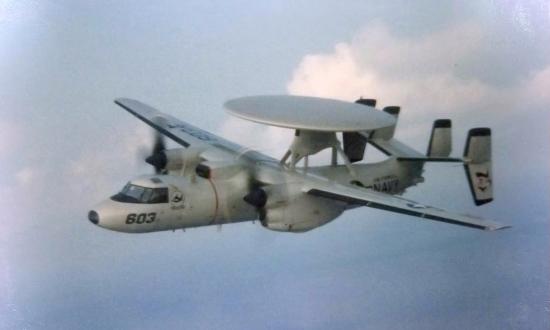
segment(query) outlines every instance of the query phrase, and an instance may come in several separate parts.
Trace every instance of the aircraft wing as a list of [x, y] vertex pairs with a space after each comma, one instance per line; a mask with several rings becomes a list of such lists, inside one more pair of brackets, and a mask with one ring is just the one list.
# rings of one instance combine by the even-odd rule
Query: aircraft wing
[[161, 112], [147, 105], [136, 100], [124, 98], [115, 99], [115, 103], [123, 108], [158, 131], [186, 148], [190, 147], [207, 150], [208, 158], [215, 158], [222, 159], [233, 156], [236, 154], [242, 154], [246, 149], [239, 145], [184, 122], [176, 118]]
[[509, 227], [509, 226], [467, 215], [455, 214], [434, 207], [423, 205], [413, 201], [363, 188], [358, 188], [327, 182], [311, 182], [304, 188], [304, 192], [313, 195], [341, 201], [351, 204], [360, 205], [409, 215], [431, 220], [480, 229], [489, 230], [495, 230]]

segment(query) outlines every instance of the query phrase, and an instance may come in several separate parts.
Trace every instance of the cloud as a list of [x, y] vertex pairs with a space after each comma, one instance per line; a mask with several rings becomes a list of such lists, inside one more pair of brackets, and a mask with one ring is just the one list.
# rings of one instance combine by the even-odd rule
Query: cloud
[[128, 172], [133, 176], [139, 173], [152, 173], [152, 169], [143, 160], [152, 151], [153, 131], [144, 125], [136, 123], [128, 124], [134, 127], [121, 130], [124, 134], [118, 139], [112, 139], [108, 135], [105, 141], [97, 141], [94, 146], [83, 150], [79, 156], [69, 162], [63, 172], [70, 190], [75, 194], [85, 192], [89, 199], [93, 203], [107, 197], [105, 193], [114, 193], [113, 189], [122, 188], [118, 178], [128, 178]]
[[[34, 226], [37, 217], [46, 213], [57, 213], [57, 208], [50, 205], [59, 205], [59, 201], [65, 201], [64, 208], [65, 212], [81, 212], [120, 189], [126, 180], [140, 173], [152, 173], [152, 169], [142, 161], [152, 148], [152, 131], [147, 127], [136, 122], [131, 122], [126, 126], [122, 125], [120, 129], [100, 136], [91, 144], [81, 149], [80, 153], [57, 163], [44, 163], [40, 154], [33, 158], [29, 157], [23, 159], [21, 167], [12, 170], [4, 169], [2, 174], [6, 177], [5, 184], [0, 186], [0, 205], [6, 214], [10, 215], [6, 221], [13, 221], [18, 224], [10, 227], [7, 223], [1, 226], [0, 240], [7, 232], [24, 230], [27, 226]], [[10, 149], [17, 150], [22, 144], [11, 139], [12, 145]], [[37, 221], [41, 226], [45, 223]]]
[[[471, 65], [491, 45], [487, 41], [489, 36], [480, 25], [469, 23], [449, 26], [445, 29], [418, 37], [402, 37], [394, 35], [384, 24], [377, 22], [364, 28], [348, 42], [338, 42], [330, 52], [305, 55], [298, 64], [287, 85], [288, 94], [324, 97], [352, 101], [361, 96], [378, 99], [378, 106], [399, 105], [405, 109], [401, 121], [407, 121], [407, 125], [401, 125], [398, 134], [409, 138], [426, 133], [426, 126], [437, 116], [447, 116], [454, 119], [464, 118], [474, 114], [512, 114], [526, 102], [540, 106], [548, 103], [550, 86], [550, 66], [533, 74], [518, 84], [494, 85], [471, 75], [464, 77], [460, 71]], [[282, 156], [293, 136], [288, 130], [248, 123], [235, 119], [229, 119], [222, 127], [222, 134], [242, 144], [269, 151], [276, 150], [275, 155]]]
[[460, 72], [469, 70], [478, 57], [485, 53], [492, 44], [487, 42], [489, 35], [479, 26], [470, 22], [418, 37], [400, 37], [393, 35], [385, 25], [378, 23], [365, 27], [350, 41], [337, 43], [331, 52], [305, 55], [294, 71], [286, 89], [291, 94], [317, 96], [352, 101], [360, 96], [378, 99], [378, 106], [399, 105], [404, 107], [397, 135], [415, 144], [424, 139], [430, 122], [437, 117], [449, 117], [460, 124], [460, 120], [468, 120], [468, 125], [477, 125], [486, 122], [485, 118], [491, 118], [491, 125], [495, 125], [504, 118], [537, 111], [548, 106], [550, 98], [547, 92], [550, 88], [550, 65], [539, 71], [526, 74], [527, 78], [518, 83], [504, 84], [492, 84], [474, 75], [465, 76]]
[[531, 80], [526, 83], [526, 94], [527, 98], [536, 102], [541, 103], [546, 106], [550, 104], [550, 66], [547, 66], [546, 68], [538, 72], [533, 76]]
[[23, 186], [31, 184], [32, 182], [36, 180], [38, 175], [39, 175], [36, 169], [29, 167], [24, 167], [15, 174], [16, 180], [17, 181], [19, 185], [23, 185]]
[[346, 100], [353, 100], [360, 96], [377, 98], [384, 105], [397, 104], [408, 108], [421, 109], [429, 111], [435, 107], [451, 107], [455, 109], [466, 109], [481, 102], [493, 89], [479, 81], [462, 79], [457, 76], [455, 68], [470, 59], [481, 47], [484, 34], [480, 28], [472, 24], [456, 26], [415, 39], [400, 38], [392, 35], [384, 25], [378, 23], [364, 29], [348, 43], [340, 43], [335, 46], [333, 52], [324, 54], [312, 54], [304, 57], [294, 72], [291, 81], [287, 84], [288, 91], [292, 94], [309, 95], [336, 98]]
[[487, 37], [481, 27], [472, 23], [465, 23], [458, 25], [451, 25], [447, 29], [436, 31], [421, 37], [413, 38], [400, 38], [390, 33], [386, 25], [379, 23], [375, 23], [366, 28], [356, 35], [350, 43], [346, 43], [356, 60], [356, 65], [363, 69], [368, 70], [387, 80], [413, 80], [418, 77], [424, 77], [446, 73], [455, 66], [472, 57], [474, 53], [482, 47], [483, 41]]
[[474, 76], [466, 78], [461, 75], [461, 68], [467, 66], [490, 46], [485, 41], [489, 38], [483, 29], [472, 23], [462, 24], [416, 38], [402, 38], [391, 34], [385, 25], [378, 23], [364, 29], [349, 42], [339, 43], [328, 53], [306, 55], [300, 62], [287, 86], [289, 93], [294, 94], [328, 97], [346, 100], [353, 100], [360, 96], [377, 98], [384, 105], [396, 104], [412, 110], [418, 115], [437, 112], [453, 112], [466, 113], [481, 110], [505, 111], [512, 109], [519, 99], [528, 97], [530, 93], [537, 97], [545, 97], [544, 91], [550, 87], [550, 67], [531, 76], [520, 84], [502, 87], [489, 84]]

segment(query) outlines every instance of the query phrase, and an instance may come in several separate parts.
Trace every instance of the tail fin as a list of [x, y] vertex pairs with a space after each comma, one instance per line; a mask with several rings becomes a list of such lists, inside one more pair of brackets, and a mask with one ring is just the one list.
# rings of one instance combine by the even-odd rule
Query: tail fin
[[[357, 162], [363, 160], [366, 146], [367, 142], [367, 138], [361, 134], [357, 132], [342, 132], [343, 137], [344, 151], [351, 163]], [[376, 99], [365, 99], [361, 98], [355, 101], [355, 103], [360, 104], [371, 107], [376, 107]]]
[[451, 119], [439, 119], [434, 121], [431, 135], [426, 155], [429, 157], [448, 157], [451, 153], [452, 146], [451, 133]]
[[[373, 134], [371, 138], [376, 139], [381, 139], [388, 140], [393, 138], [395, 132], [396, 126], [396, 124], [389, 127], [379, 129], [374, 131]], [[388, 106], [383, 108], [383, 111], [391, 115], [397, 120], [399, 116], [400, 111], [400, 107], [398, 106]]]
[[[363, 160], [368, 139], [378, 139], [389, 140], [393, 138], [395, 130], [395, 125], [372, 131], [358, 132], [343, 132], [343, 137], [344, 151], [351, 163], [357, 162]], [[397, 119], [400, 111], [400, 106], [388, 106], [382, 109], [383, 111], [391, 115]], [[376, 107], [376, 99], [365, 99], [361, 98], [354, 102], [371, 107]]]
[[492, 177], [491, 144], [491, 130], [488, 128], [474, 128], [469, 131], [464, 152], [464, 166], [472, 195], [476, 205], [482, 205], [490, 202], [493, 200]]
[[463, 160], [459, 158], [449, 158], [450, 153], [451, 155], [452, 147], [451, 130], [452, 124], [450, 119], [439, 119], [434, 121], [428, 146], [426, 156], [418, 154], [419, 155], [414, 155], [410, 152], [406, 154], [401, 153], [397, 158], [398, 161], [409, 161], [432, 162], [462, 162]]

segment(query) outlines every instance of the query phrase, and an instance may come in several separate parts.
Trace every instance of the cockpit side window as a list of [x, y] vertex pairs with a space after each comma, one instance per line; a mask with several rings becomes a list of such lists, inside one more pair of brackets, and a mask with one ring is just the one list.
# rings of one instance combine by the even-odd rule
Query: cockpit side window
[[166, 188], [156, 188], [152, 190], [152, 194], [150, 200], [149, 198], [149, 203], [167, 203], [168, 201], [168, 189]]
[[148, 188], [128, 183], [122, 190], [121, 192], [111, 197], [111, 199], [116, 201], [128, 203], [140, 203], [147, 204], [168, 203], [168, 188]]

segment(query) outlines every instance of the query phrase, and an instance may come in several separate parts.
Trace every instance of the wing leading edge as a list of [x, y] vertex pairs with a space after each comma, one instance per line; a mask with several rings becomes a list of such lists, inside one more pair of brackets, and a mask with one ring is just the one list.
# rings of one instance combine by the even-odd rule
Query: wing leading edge
[[400, 213], [431, 220], [485, 230], [496, 230], [511, 227], [502, 224], [468, 215], [454, 214], [441, 209], [425, 205], [409, 200], [369, 190], [351, 187], [335, 184], [326, 183], [307, 187], [304, 192], [313, 195], [341, 201], [351, 204], [360, 205]]
[[202, 147], [213, 146], [232, 151], [237, 151], [243, 147], [210, 133], [157, 110], [141, 102], [132, 99], [120, 98], [113, 101], [118, 105], [171, 139], [185, 147]]
[[203, 130], [169, 115], [163, 113], [147, 105], [136, 100], [124, 98], [118, 98], [114, 102], [118, 105], [161, 133], [186, 148], [191, 147], [204, 150], [200, 157], [210, 160], [222, 160], [235, 159], [235, 157], [242, 157], [255, 160], [268, 161], [277, 161], [269, 157], [251, 149], [245, 148], [237, 144]]

